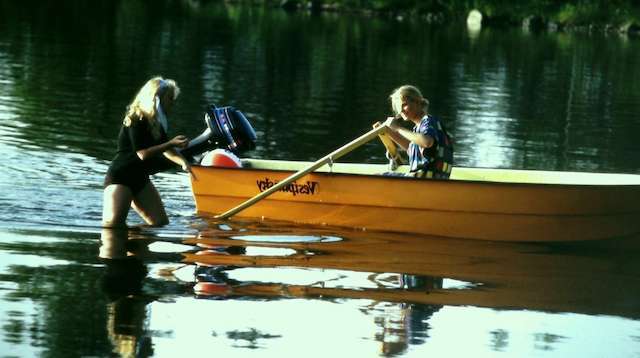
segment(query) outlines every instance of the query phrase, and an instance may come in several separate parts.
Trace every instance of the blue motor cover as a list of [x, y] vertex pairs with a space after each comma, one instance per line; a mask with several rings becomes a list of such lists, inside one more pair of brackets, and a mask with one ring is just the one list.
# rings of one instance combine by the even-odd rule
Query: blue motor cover
[[213, 105], [208, 108], [204, 115], [204, 120], [207, 127], [203, 133], [190, 141], [188, 146], [180, 152], [186, 157], [193, 159], [193, 157], [210, 150], [220, 148], [229, 150], [236, 154], [248, 150], [254, 149], [256, 141], [256, 133], [244, 114], [240, 111], [231, 106], [219, 107]]

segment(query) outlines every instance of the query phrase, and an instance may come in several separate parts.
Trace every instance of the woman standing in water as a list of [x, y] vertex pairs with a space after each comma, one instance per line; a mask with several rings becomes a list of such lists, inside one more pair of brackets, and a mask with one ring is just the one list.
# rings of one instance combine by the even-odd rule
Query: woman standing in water
[[117, 153], [108, 169], [104, 182], [102, 226], [114, 228], [126, 227], [126, 219], [131, 206], [141, 216], [148, 225], [156, 226], [167, 225], [168, 219], [160, 195], [148, 176], [167, 168], [166, 159], [182, 167], [182, 169], [190, 173], [190, 164], [176, 149], [184, 148], [188, 143], [188, 137], [179, 135], [169, 140], [167, 135], [168, 123], [167, 118], [180, 92], [175, 80], [154, 77], [146, 82], [128, 107], [118, 137]]

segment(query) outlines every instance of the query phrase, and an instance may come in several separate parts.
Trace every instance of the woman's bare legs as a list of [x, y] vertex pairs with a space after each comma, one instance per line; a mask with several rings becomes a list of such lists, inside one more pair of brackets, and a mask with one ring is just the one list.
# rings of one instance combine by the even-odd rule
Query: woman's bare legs
[[126, 228], [126, 221], [128, 213], [133, 197], [131, 190], [126, 186], [118, 184], [111, 184], [104, 189], [103, 196], [103, 205], [102, 226], [112, 228]]
[[146, 186], [136, 195], [134, 197], [131, 205], [136, 211], [145, 221], [148, 225], [155, 226], [162, 226], [168, 224], [169, 222], [163, 203], [159, 194], [153, 183], [148, 182]]

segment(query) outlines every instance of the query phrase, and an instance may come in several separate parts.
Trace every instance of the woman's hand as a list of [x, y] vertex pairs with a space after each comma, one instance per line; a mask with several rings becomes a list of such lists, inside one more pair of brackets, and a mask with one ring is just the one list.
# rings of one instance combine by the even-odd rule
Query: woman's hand
[[403, 128], [400, 123], [401, 119], [400, 117], [388, 117], [384, 122], [377, 122], [373, 123], [372, 128], [378, 128], [381, 126], [385, 126], [386, 128], [384, 132], [398, 145], [405, 150], [407, 149], [410, 141], [399, 134], [399, 130]]
[[388, 123], [390, 117], [388, 118], [384, 122], [376, 121], [376, 122], [372, 124], [372, 128], [378, 128], [382, 126], [386, 126], [388, 129], [387, 128], [387, 132], [389, 128]]
[[372, 126], [373, 128], [377, 128], [384, 125], [385, 126], [390, 130], [394, 132], [397, 132], [401, 127], [400, 122], [399, 124], [400, 119], [396, 117], [387, 117], [387, 119], [383, 122], [378, 122], [380, 121], [375, 122]]
[[401, 128], [400, 122], [400, 118], [396, 117], [387, 117], [386, 121], [384, 123], [387, 127], [396, 132]]
[[186, 136], [182, 135], [178, 135], [169, 141], [169, 144], [174, 148], [178, 148], [182, 149], [184, 148], [188, 145], [189, 141], [189, 140]]

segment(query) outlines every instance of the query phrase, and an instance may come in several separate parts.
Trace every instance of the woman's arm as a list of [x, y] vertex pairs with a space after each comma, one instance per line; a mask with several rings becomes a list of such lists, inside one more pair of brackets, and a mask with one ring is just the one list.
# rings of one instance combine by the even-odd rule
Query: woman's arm
[[411, 142], [415, 143], [422, 148], [427, 148], [431, 147], [434, 143], [434, 139], [430, 135], [419, 133], [414, 132], [398, 124], [399, 119], [393, 117], [389, 117], [386, 123], [389, 129], [388, 133], [391, 138], [395, 142], [405, 150], [408, 150], [409, 145]]
[[410, 142], [412, 142], [416, 144], [422, 148], [427, 148], [431, 147], [434, 143], [434, 139], [429, 135], [414, 132], [410, 130], [403, 127], [398, 127], [395, 131], [390, 133], [392, 139], [406, 150], [407, 150]]
[[162, 152], [165, 157], [178, 165], [180, 165], [182, 169], [186, 172], [187, 172], [191, 173], [191, 166], [189, 162], [187, 161], [185, 157], [173, 148], [172, 148]]
[[[186, 136], [180, 135], [168, 141], [160, 144], [143, 149], [137, 150], [136, 153], [141, 160], [145, 160], [160, 154], [177, 147], [182, 148], [188, 144], [188, 140]], [[181, 164], [180, 162], [175, 164]]]
[[399, 146], [404, 150], [407, 151], [410, 143], [410, 141], [401, 135], [396, 131], [390, 129], [390, 130], [387, 131], [387, 133], [392, 140]]

